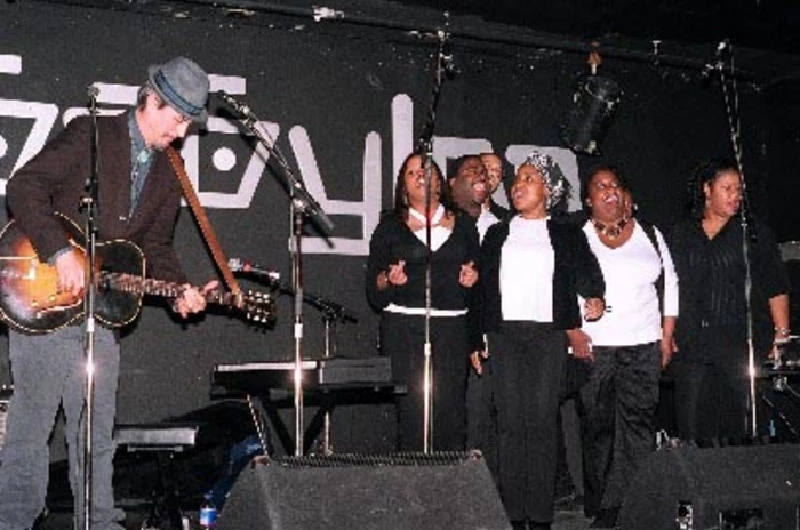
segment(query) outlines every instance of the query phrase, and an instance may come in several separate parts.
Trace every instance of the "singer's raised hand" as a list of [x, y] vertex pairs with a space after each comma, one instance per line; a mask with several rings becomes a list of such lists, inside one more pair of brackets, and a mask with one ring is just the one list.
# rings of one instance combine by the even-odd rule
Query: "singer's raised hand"
[[590, 321], [594, 321], [599, 319], [603, 315], [605, 308], [605, 301], [601, 298], [590, 298], [585, 301], [584, 306], [584, 316], [585, 320]]
[[473, 260], [468, 262], [469, 263], [462, 264], [459, 276], [459, 282], [463, 287], [470, 288], [475, 284], [478, 280], [479, 275], [477, 270], [475, 269]]
[[388, 271], [385, 270], [378, 273], [377, 278], [377, 286], [379, 290], [383, 290], [391, 286], [404, 286], [408, 279], [404, 271], [405, 261], [401, 260], [396, 264], [390, 264]]
[[405, 270], [405, 266], [406, 262], [404, 260], [400, 260], [397, 264], [391, 264], [389, 270], [387, 277], [389, 283], [393, 285], [399, 286], [407, 284], [408, 279]]

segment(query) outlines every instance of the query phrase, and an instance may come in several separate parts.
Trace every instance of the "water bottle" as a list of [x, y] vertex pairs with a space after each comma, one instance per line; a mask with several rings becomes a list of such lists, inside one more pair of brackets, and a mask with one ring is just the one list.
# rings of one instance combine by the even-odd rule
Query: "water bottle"
[[778, 441], [776, 424], [774, 419], [770, 419], [768, 428], [769, 438], [770, 443], [777, 443]]
[[204, 499], [200, 507], [199, 518], [200, 527], [205, 530], [215, 529], [217, 517], [217, 509], [213, 499], [213, 491], [209, 491], [204, 495]]

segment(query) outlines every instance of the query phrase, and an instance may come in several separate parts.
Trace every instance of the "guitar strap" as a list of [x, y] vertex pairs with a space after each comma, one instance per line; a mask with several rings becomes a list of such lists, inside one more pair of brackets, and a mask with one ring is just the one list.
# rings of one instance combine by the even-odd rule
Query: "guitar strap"
[[228, 288], [235, 295], [240, 295], [241, 289], [230, 268], [212, 227], [193, 187], [180, 156], [174, 148], [170, 146], [166, 150], [171, 163], [182, 186], [184, 195], [200, 228], [201, 233]]

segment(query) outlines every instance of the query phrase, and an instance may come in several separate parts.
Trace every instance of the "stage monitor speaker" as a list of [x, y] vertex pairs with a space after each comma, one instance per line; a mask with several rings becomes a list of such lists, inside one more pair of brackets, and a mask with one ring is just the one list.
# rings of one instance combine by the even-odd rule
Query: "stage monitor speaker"
[[618, 522], [620, 530], [701, 530], [722, 529], [795, 530], [800, 528], [800, 446], [793, 444], [776, 444], [772, 445], [715, 448], [683, 447], [658, 451], [652, 454], [642, 466], [630, 486], [621, 509]]
[[510, 530], [510, 526], [485, 462], [478, 454], [458, 453], [440, 453], [426, 454], [409, 453], [383, 456], [337, 455], [326, 457], [285, 457], [254, 466], [243, 471], [230, 493], [218, 520], [218, 530], [450, 530]]

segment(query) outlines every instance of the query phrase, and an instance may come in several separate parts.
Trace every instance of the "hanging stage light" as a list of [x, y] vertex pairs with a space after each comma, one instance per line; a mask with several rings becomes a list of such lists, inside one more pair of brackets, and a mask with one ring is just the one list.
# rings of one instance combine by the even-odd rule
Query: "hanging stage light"
[[596, 155], [600, 153], [599, 144], [605, 135], [609, 127], [617, 105], [620, 101], [622, 92], [616, 81], [596, 75], [597, 67], [602, 61], [598, 53], [595, 49], [590, 55], [588, 62], [591, 66], [592, 76], [582, 79], [573, 98], [573, 106], [567, 113], [561, 125], [561, 138], [565, 145], [575, 152]]

